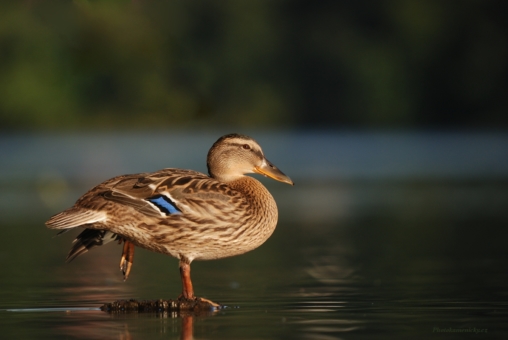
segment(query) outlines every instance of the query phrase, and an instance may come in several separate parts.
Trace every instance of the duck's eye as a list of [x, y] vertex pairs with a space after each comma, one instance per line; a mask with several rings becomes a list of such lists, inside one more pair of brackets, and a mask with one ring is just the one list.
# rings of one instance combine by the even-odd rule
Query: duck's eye
[[250, 149], [250, 145], [246, 144], [245, 143], [242, 147], [243, 149], [248, 150]]

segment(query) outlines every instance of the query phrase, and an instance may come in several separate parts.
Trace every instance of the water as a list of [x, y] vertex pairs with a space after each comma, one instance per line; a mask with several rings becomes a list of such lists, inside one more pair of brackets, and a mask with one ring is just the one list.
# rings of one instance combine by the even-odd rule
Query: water
[[[446, 178], [422, 178], [417, 176], [344, 178], [295, 177], [297, 185], [292, 187], [264, 180], [279, 204], [281, 218], [275, 234], [260, 248], [244, 255], [222, 260], [192, 263], [192, 272], [196, 293], [228, 306], [219, 312], [205, 315], [151, 314], [109, 314], [96, 309], [103, 303], [126, 298], [147, 299], [176, 298], [180, 291], [177, 260], [138, 249], [130, 279], [124, 283], [118, 267], [122, 247], [112, 244], [95, 250], [66, 265], [63, 261], [76, 232], [54, 237], [55, 232], [45, 228], [43, 222], [53, 213], [70, 204], [85, 190], [90, 178], [76, 180], [64, 171], [41, 176], [36, 169], [50, 169], [50, 163], [27, 169], [26, 181], [15, 181], [19, 173], [10, 174], [13, 180], [1, 182], [2, 231], [3, 243], [0, 249], [0, 326], [2, 338], [173, 339], [362, 339], [368, 336], [379, 338], [463, 338], [470, 335], [485, 338], [504, 338], [508, 333], [508, 283], [506, 241], [508, 237], [508, 182], [504, 177], [474, 173], [474, 176], [450, 175], [448, 167]], [[278, 163], [277, 153], [270, 157], [269, 146], [263, 145], [270, 159], [291, 176], [291, 170]], [[121, 157], [115, 161], [122, 165]]]

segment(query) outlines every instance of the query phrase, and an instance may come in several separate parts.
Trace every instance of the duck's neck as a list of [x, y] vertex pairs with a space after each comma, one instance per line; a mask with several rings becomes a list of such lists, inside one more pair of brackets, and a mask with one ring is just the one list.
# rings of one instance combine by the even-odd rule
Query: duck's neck
[[242, 176], [242, 177], [233, 181], [228, 183], [231, 188], [241, 192], [248, 202], [252, 215], [253, 220], [252, 221], [253, 224], [263, 228], [263, 235], [267, 238], [272, 234], [277, 224], [278, 214], [276, 203], [269, 191], [257, 180], [249, 176]]

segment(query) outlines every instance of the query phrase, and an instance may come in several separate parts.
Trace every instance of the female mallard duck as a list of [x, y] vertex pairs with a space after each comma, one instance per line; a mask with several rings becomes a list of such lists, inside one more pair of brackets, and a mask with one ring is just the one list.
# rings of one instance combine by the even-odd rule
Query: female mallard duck
[[120, 266], [126, 280], [133, 262], [134, 245], [178, 258], [183, 288], [182, 297], [195, 300], [190, 274], [190, 263], [194, 260], [204, 260], [217, 259], [242, 254], [258, 247], [268, 239], [276, 227], [278, 213], [275, 201], [266, 188], [257, 180], [244, 174], [258, 173], [284, 183], [293, 184], [292, 180], [266, 159], [260, 146], [250, 137], [237, 134], [229, 134], [218, 139], [209, 150], [207, 161], [209, 176], [195, 171], [170, 168], [151, 173], [118, 176], [99, 184], [77, 200], [74, 206], [50, 218], [45, 224], [52, 229], [86, 228], [77, 237], [67, 259], [69, 261], [92, 248], [114, 240], [125, 241]]

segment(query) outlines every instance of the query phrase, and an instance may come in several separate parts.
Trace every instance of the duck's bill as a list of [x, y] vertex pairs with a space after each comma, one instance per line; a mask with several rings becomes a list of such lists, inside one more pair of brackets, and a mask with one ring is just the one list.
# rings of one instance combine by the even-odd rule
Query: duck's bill
[[292, 185], [294, 185], [293, 181], [286, 175], [281, 171], [274, 165], [272, 163], [265, 159], [262, 165], [261, 166], [257, 166], [254, 168], [254, 172], [268, 177], [278, 181]]

